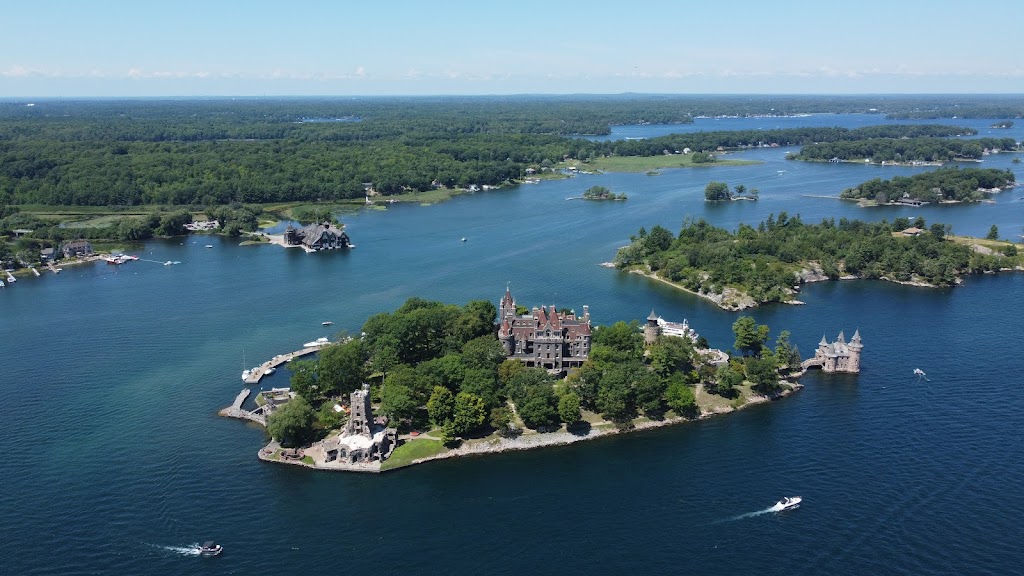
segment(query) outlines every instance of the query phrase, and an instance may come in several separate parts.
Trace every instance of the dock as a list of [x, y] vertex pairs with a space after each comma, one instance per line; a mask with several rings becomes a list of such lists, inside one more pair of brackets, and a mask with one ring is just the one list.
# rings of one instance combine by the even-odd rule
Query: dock
[[236, 397], [232, 405], [219, 411], [219, 415], [229, 417], [247, 420], [266, 426], [266, 418], [263, 414], [243, 409], [242, 405], [251, 392], [250, 388], [243, 388]]
[[275, 368], [296, 358], [311, 354], [317, 352], [330, 343], [326, 343], [315, 346], [307, 347], [297, 351], [277, 356], [251, 370], [249, 376], [242, 381], [248, 385], [258, 384], [261, 379], [271, 368]]

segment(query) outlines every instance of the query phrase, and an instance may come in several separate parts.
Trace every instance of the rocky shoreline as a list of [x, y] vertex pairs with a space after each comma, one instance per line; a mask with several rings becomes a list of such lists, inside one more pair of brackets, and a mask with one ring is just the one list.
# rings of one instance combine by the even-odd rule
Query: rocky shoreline
[[551, 446], [562, 446], [595, 439], [702, 420], [744, 409], [751, 406], [763, 404], [773, 400], [786, 397], [803, 388], [799, 382], [787, 382], [787, 388], [774, 397], [757, 396], [751, 398], [741, 406], [712, 411], [704, 411], [695, 418], [676, 417], [659, 420], [647, 420], [635, 423], [631, 427], [622, 429], [613, 426], [605, 428], [591, 428], [585, 434], [563, 431], [529, 435], [512, 438], [498, 438], [485, 443], [464, 444], [445, 452], [411, 461], [408, 465], [390, 469], [395, 470], [435, 460], [527, 450]]

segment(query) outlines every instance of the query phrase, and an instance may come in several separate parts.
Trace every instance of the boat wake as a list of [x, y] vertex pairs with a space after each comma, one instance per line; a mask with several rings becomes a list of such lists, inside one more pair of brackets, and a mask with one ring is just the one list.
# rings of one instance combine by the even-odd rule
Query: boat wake
[[731, 522], [754, 517], [779, 511], [781, 510], [781, 506], [777, 504], [768, 508], [735, 516], [717, 521], [717, 523]]
[[200, 543], [195, 543], [188, 546], [175, 546], [153, 545], [155, 547], [184, 556], [200, 556]]

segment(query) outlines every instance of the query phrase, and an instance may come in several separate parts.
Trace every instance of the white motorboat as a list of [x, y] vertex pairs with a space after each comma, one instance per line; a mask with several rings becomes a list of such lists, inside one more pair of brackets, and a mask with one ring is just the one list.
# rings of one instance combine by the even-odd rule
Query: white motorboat
[[305, 343], [302, 345], [306, 348], [311, 348], [324, 346], [330, 343], [328, 337], [320, 337], [314, 341]]
[[322, 321], [322, 326], [329, 326], [333, 325], [333, 321], [324, 321], [323, 323]]
[[242, 371], [241, 378], [244, 382], [248, 379], [251, 374], [251, 370], [247, 369]]
[[199, 547], [199, 554], [206, 556], [215, 556], [220, 554], [223, 550], [222, 546], [212, 541], [207, 541]]
[[277, 371], [274, 367], [270, 367], [265, 370], [264, 375], [268, 376], [273, 374]]
[[798, 507], [802, 501], [802, 497], [798, 496], [793, 497], [784, 497], [773, 507], [775, 511], [781, 511], [793, 509]]

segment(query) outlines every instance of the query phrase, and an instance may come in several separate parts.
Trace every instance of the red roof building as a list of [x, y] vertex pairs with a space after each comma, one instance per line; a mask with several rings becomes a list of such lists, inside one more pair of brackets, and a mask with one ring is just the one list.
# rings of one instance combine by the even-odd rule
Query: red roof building
[[583, 307], [583, 317], [577, 317], [574, 311], [560, 313], [555, 306], [533, 308], [530, 314], [516, 315], [516, 302], [508, 289], [499, 303], [499, 326], [498, 336], [507, 356], [518, 360], [528, 367], [541, 367], [553, 373], [565, 373], [568, 369], [581, 366], [588, 358], [591, 346], [591, 326], [588, 306]]

